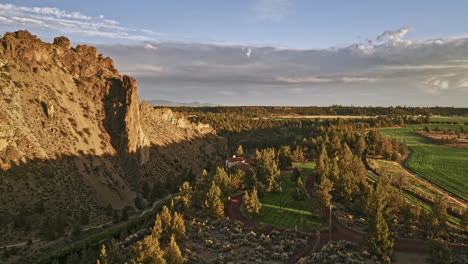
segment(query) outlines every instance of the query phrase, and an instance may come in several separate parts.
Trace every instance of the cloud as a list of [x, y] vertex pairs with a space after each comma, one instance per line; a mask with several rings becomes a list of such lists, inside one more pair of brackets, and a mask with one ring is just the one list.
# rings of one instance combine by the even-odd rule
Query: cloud
[[156, 32], [140, 29], [126, 27], [121, 25], [118, 21], [105, 18], [103, 14], [96, 17], [88, 16], [79, 12], [71, 12], [53, 7], [33, 7], [19, 6], [12, 4], [0, 4], [0, 22], [3, 26], [16, 27], [20, 26], [30, 29], [50, 31], [55, 33], [59, 32], [64, 33], [87, 37], [110, 39], [115, 39], [135, 41], [155, 41]]
[[[384, 33], [386, 42], [367, 43], [357, 43], [347, 47], [324, 49], [298, 49], [258, 46], [248, 46], [206, 43], [157, 42], [157, 52], [147, 52], [152, 49], [147, 45], [105, 45], [98, 48], [104, 55], [113, 57], [117, 66], [122, 72], [136, 77], [140, 86], [141, 96], [145, 99], [153, 99], [163, 95], [165, 99], [193, 101], [197, 100], [228, 104], [325, 104], [342, 103], [346, 104], [415, 105], [466, 105], [463, 99], [468, 97], [468, 38], [463, 37], [444, 39], [412, 40], [410, 44], [404, 40], [405, 30], [395, 30], [397, 37], [389, 38], [390, 33]], [[390, 41], [404, 42], [404, 45], [389, 45]], [[343, 101], [334, 101], [338, 98], [343, 98]], [[228, 94], [220, 91], [229, 91], [233, 92]]]
[[147, 42], [144, 46], [145, 49], [152, 50], [158, 50], [158, 47], [155, 45], [148, 43]]
[[255, 0], [254, 6], [254, 10], [255, 14], [258, 19], [263, 20], [275, 21], [277, 22], [282, 20], [288, 16], [292, 13], [291, 6], [291, 0]]
[[403, 27], [397, 30], [393, 31], [390, 30], [388, 31], [383, 32], [382, 34], [377, 37], [377, 41], [393, 43], [401, 42], [402, 40], [408, 32], [414, 29], [414, 27], [406, 26], [408, 27]]

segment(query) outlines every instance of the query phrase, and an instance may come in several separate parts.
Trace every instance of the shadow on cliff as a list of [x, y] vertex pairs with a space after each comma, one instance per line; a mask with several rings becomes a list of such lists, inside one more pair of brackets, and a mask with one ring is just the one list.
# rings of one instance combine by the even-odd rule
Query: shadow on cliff
[[[87, 211], [92, 222], [102, 218], [106, 206], [111, 205], [113, 209], [119, 210], [129, 206], [135, 209], [135, 197], [142, 197], [145, 185], [153, 186], [164, 183], [164, 188], [171, 186], [176, 189], [182, 182], [199, 173], [204, 169], [210, 170], [216, 166], [222, 164], [226, 154], [226, 142], [224, 138], [211, 134], [206, 136], [172, 143], [163, 146], [153, 145], [148, 147], [149, 159], [146, 163], [140, 166], [136, 166], [137, 162], [130, 156], [124, 158], [125, 163], [120, 156], [84, 154], [72, 156], [65, 155], [55, 159], [44, 160], [38, 159], [12, 163], [9, 170], [0, 170], [0, 232], [12, 224], [14, 231], [37, 234], [42, 221], [48, 216], [53, 217], [59, 215], [67, 220], [68, 225], [78, 220], [82, 211]], [[17, 220], [19, 214], [23, 214], [23, 219]], [[128, 169], [129, 160], [134, 168]], [[5, 236], [0, 235], [0, 240], [5, 240]], [[42, 205], [43, 209], [38, 209], [38, 204]], [[2, 241], [0, 247], [6, 242]]]

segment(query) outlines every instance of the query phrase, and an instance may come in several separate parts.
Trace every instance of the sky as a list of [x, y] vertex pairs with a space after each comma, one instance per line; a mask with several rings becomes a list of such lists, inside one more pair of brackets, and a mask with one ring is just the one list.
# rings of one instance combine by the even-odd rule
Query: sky
[[0, 33], [25, 29], [50, 42], [55, 36], [64, 35], [70, 38], [73, 44], [88, 44], [97, 46], [100, 52], [113, 59], [120, 73], [130, 75], [138, 81], [140, 97], [146, 100], [161, 99], [182, 102], [196, 101], [227, 105], [360, 105], [457, 106], [468, 107], [468, 1], [363, 1], [257, 0], [221, 1], [217, 0], [143, 1], [62, 1], [40, 0], [20, 1], [0, 1]]

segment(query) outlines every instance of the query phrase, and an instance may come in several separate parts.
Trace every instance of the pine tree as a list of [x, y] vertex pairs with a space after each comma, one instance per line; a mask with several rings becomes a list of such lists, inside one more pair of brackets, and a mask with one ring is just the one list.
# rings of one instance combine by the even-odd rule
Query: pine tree
[[137, 263], [152, 264], [167, 264], [166, 260], [163, 258], [164, 254], [160, 247], [160, 243], [158, 238], [152, 235], [148, 235], [142, 240], [138, 242], [135, 254], [136, 254], [136, 259], [135, 259]]
[[101, 264], [108, 264], [108, 261], [106, 249], [105, 245], [102, 245], [99, 256], [98, 261]]
[[300, 176], [301, 174], [297, 167], [294, 167], [293, 172], [291, 175], [290, 180], [291, 178], [291, 182], [297, 182], [297, 180]]
[[189, 183], [190, 182], [184, 182], [180, 188], [179, 189], [179, 196], [176, 198], [177, 200], [181, 205], [184, 209], [186, 211], [190, 209], [191, 208], [192, 196], [192, 192], [193, 192], [192, 188]]
[[304, 157], [304, 153], [302, 149], [299, 145], [297, 145], [295, 150], [294, 150], [292, 154], [293, 158], [293, 161], [296, 162], [303, 162], [305, 160]]
[[245, 208], [246, 208], [247, 212], [253, 216], [255, 216], [259, 214], [261, 210], [262, 206], [259, 199], [257, 194], [257, 190], [254, 188], [250, 195], [249, 194], [247, 191], [245, 191], [243, 199], [243, 203]]
[[460, 226], [461, 224], [462, 229], [467, 230], [468, 230], [468, 207], [464, 212], [462, 216]]
[[363, 137], [361, 136], [359, 136], [356, 142], [355, 148], [356, 154], [360, 156], [361, 155], [362, 155], [365, 150], [366, 146], [366, 143]]
[[319, 157], [317, 163], [315, 170], [316, 178], [316, 182], [320, 183], [322, 177], [327, 177], [329, 174], [329, 160], [327, 151], [325, 147], [322, 147], [322, 149]]
[[280, 171], [277, 166], [274, 149], [265, 149], [261, 151], [260, 156], [256, 161], [257, 173], [257, 178], [261, 183], [266, 185], [266, 190], [269, 192], [278, 190], [279, 186], [278, 179], [280, 175]]
[[223, 198], [227, 197], [231, 190], [230, 179], [225, 169], [221, 167], [217, 167], [214, 177], [214, 181], [219, 188], [220, 188], [221, 192]]
[[164, 257], [167, 263], [170, 264], [180, 264], [184, 263], [184, 259], [181, 253], [180, 249], [177, 244], [174, 236], [171, 236], [169, 244], [165, 252]]
[[302, 181], [301, 177], [299, 177], [296, 182], [296, 187], [294, 192], [293, 193], [293, 198], [296, 200], [301, 201], [305, 199], [306, 195], [306, 193], [304, 185]]
[[436, 235], [438, 236], [443, 235], [447, 231], [447, 227], [448, 217], [446, 205], [441, 195], [438, 195], [433, 205], [432, 210], [433, 217], [435, 218], [437, 222], [436, 229]]
[[164, 226], [163, 228], [163, 226], [160, 214], [157, 214], [156, 217], [154, 225], [151, 230], [151, 233], [154, 237], [161, 238]]
[[162, 236], [167, 238], [170, 236], [172, 221], [172, 216], [170, 211], [168, 207], [164, 205], [160, 213], [159, 214], [161, 220], [162, 232]]
[[244, 180], [245, 184], [245, 188], [249, 190], [252, 190], [257, 184], [257, 180], [256, 173], [250, 168], [246, 171]]
[[390, 262], [393, 251], [394, 241], [393, 236], [384, 217], [384, 212], [386, 204], [388, 187], [385, 181], [380, 178], [375, 189], [370, 192], [368, 204], [369, 206], [368, 210], [369, 214], [368, 218], [369, 222], [367, 238], [371, 251], [382, 260], [386, 262]]
[[331, 192], [333, 189], [333, 183], [334, 182], [330, 181], [329, 177], [324, 177], [321, 182], [317, 187], [316, 191], [320, 204], [322, 208], [326, 208], [330, 206], [332, 197]]
[[244, 156], [244, 151], [242, 145], [239, 145], [238, 147], [235, 155], [238, 157], [240, 157]]
[[207, 194], [207, 196], [204, 204], [205, 208], [207, 208], [212, 216], [221, 217], [224, 213], [224, 205], [221, 199], [221, 191], [219, 187], [217, 186], [215, 182], [213, 182], [211, 187]]
[[280, 169], [285, 169], [291, 166], [292, 166], [293, 157], [291, 153], [291, 150], [289, 146], [282, 146], [278, 154], [279, 165], [278, 165]]
[[182, 216], [182, 215], [177, 212], [174, 212], [172, 218], [172, 223], [171, 230], [173, 235], [179, 240], [185, 239], [186, 235], [186, 229], [184, 220]]

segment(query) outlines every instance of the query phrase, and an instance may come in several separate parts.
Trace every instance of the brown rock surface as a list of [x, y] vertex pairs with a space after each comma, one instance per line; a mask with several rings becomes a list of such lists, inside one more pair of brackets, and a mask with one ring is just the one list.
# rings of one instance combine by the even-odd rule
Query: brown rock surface
[[168, 177], [183, 177], [191, 170], [196, 173], [202, 170], [209, 162], [214, 163], [225, 151], [225, 140], [217, 136], [209, 126], [192, 124], [182, 117], [168, 110], [156, 110], [146, 104], [139, 105], [136, 79], [119, 74], [110, 58], [105, 58], [97, 52], [96, 48], [84, 45], [70, 48], [70, 41], [64, 37], [55, 38], [53, 44], [43, 42], [25, 30], [7, 34], [0, 40], [0, 118], [0, 212], [14, 214], [21, 205], [31, 209], [38, 201], [43, 201], [48, 213], [60, 212], [71, 218], [75, 218], [80, 209], [90, 211], [92, 221], [100, 219], [104, 206], [110, 204], [116, 209], [134, 205], [134, 199], [145, 181], [152, 183], [158, 182]]

